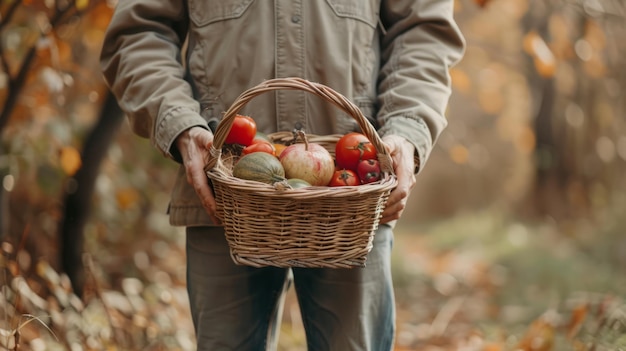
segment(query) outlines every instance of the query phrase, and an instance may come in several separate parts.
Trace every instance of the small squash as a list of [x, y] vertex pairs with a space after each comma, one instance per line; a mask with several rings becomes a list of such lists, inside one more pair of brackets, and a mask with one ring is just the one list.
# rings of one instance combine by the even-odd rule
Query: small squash
[[252, 152], [241, 157], [236, 163], [233, 168], [233, 176], [242, 179], [256, 181], [269, 184], [273, 184], [277, 182], [285, 181], [285, 172], [283, 167], [279, 160], [274, 156], [265, 152]]
[[311, 186], [312, 185], [308, 182], [302, 179], [296, 178], [289, 178], [291, 179], [287, 179], [287, 182], [291, 188], [295, 189], [307, 187]]

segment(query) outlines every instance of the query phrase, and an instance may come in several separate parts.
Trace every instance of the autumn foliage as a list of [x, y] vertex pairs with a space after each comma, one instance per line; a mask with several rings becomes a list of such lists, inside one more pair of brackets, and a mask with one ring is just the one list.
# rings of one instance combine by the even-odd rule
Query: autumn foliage
[[[449, 123], [419, 177], [403, 219], [398, 223], [394, 262], [398, 312], [397, 350], [478, 350], [483, 351], [614, 350], [626, 347], [626, 244], [623, 233], [626, 204], [626, 128], [623, 98], [626, 87], [625, 1], [621, 0], [456, 0], [455, 14], [468, 43], [464, 60], [450, 72], [454, 90], [447, 115]], [[96, 0], [9, 0], [0, 2], [0, 239], [0, 348], [25, 350], [56, 346], [60, 349], [140, 349], [148, 350], [193, 349], [193, 336], [184, 289], [184, 233], [169, 226], [165, 212], [177, 165], [157, 154], [148, 141], [133, 135], [115, 111], [100, 74], [97, 54], [116, 1]], [[82, 295], [62, 265], [63, 223], [76, 224], [78, 261], [83, 265]], [[288, 297], [281, 337], [281, 350], [303, 350], [304, 337], [293, 294]], [[79, 219], [65, 213], [67, 199], [76, 194], [88, 203]], [[110, 137], [91, 148], [108, 120]]]

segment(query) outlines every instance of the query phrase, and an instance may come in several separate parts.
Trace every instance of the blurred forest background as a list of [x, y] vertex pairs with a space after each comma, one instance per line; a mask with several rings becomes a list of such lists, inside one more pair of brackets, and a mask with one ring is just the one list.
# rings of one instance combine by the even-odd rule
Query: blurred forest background
[[[397, 350], [626, 350], [626, 176], [626, 92], [626, 0], [456, 0], [456, 16], [469, 44], [465, 58], [451, 73], [455, 85], [448, 115], [449, 123], [419, 179], [408, 209], [397, 230], [394, 265], [398, 312]], [[170, 227], [165, 213], [176, 165], [160, 156], [147, 141], [133, 135], [102, 81], [97, 60], [103, 36], [116, 2], [112, 0], [0, 0], [0, 245], [0, 349], [27, 350], [192, 350], [194, 339], [186, 298], [182, 230]], [[299, 310], [292, 293], [285, 308], [280, 350], [305, 350]]]

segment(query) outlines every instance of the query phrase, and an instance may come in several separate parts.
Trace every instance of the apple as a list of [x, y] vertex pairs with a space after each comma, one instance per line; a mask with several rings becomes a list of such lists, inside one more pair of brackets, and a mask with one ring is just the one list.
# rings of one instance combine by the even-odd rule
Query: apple
[[362, 160], [358, 163], [357, 168], [357, 173], [360, 179], [362, 184], [366, 184], [375, 182], [381, 179], [382, 176], [379, 161], [376, 159], [368, 159], [366, 160]]
[[314, 143], [305, 142], [287, 146], [280, 154], [279, 160], [283, 166], [287, 178], [298, 178], [304, 180], [314, 186], [323, 186], [329, 183], [334, 173], [335, 169], [334, 160], [331, 154], [321, 145]]

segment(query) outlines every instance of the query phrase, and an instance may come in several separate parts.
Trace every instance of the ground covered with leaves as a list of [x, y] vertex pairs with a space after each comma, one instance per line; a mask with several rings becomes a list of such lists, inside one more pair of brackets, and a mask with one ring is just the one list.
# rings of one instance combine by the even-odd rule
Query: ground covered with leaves
[[[626, 350], [626, 244], [619, 220], [604, 220], [600, 226], [585, 220], [575, 224], [569, 232], [553, 222], [524, 223], [491, 211], [458, 215], [454, 218], [425, 224], [399, 226], [396, 240], [393, 264], [398, 308], [397, 350], [523, 350]], [[14, 350], [193, 350], [195, 338], [189, 316], [185, 286], [184, 253], [181, 233], [176, 231], [170, 235], [160, 234], [137, 244], [126, 257], [111, 255], [107, 250], [86, 254], [87, 288], [82, 299], [73, 294], [67, 277], [55, 271], [47, 261], [38, 259], [15, 243], [3, 242], [2, 247], [2, 289], [0, 293], [0, 348]], [[294, 292], [290, 291], [286, 302], [279, 350], [306, 350], [304, 334]]]
[[569, 233], [555, 223], [547, 222], [530, 224], [492, 213], [472, 213], [428, 226], [424, 233], [400, 235], [398, 263], [404, 273], [397, 273], [399, 318], [398, 350], [626, 350], [626, 242], [623, 236], [623, 226], [606, 221], [601, 229], [584, 220], [574, 224], [578, 227]]

